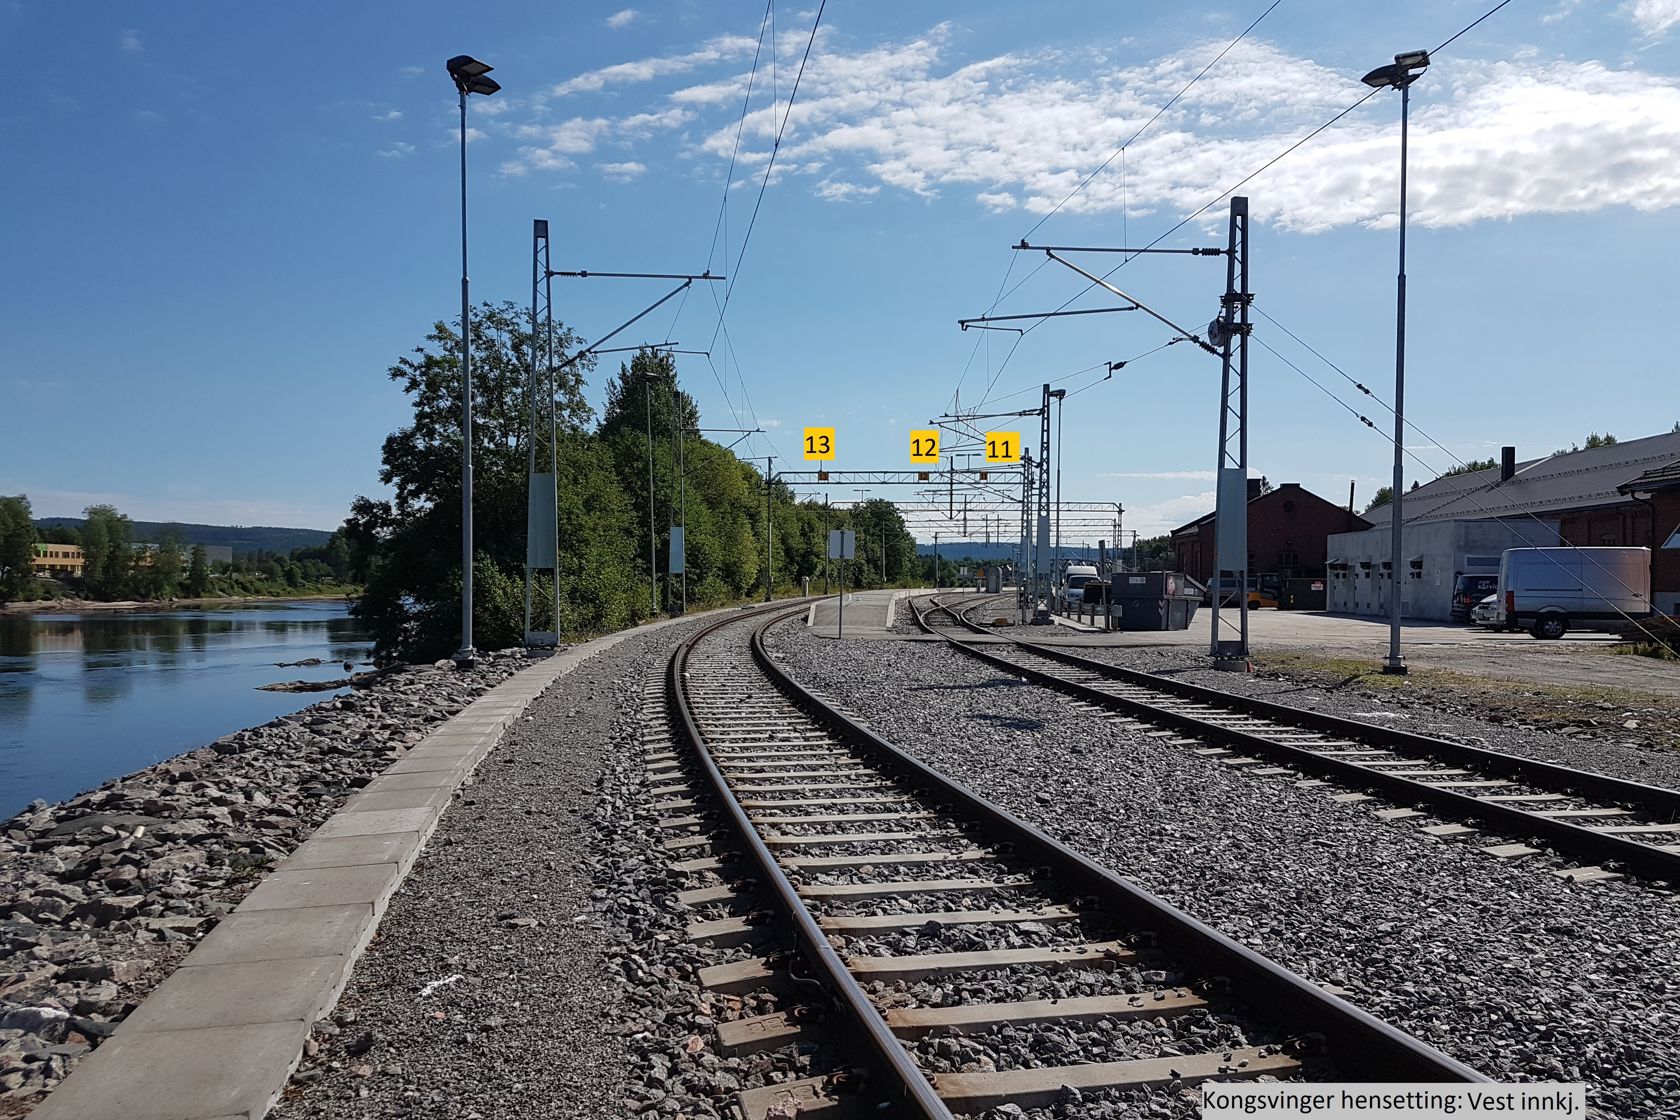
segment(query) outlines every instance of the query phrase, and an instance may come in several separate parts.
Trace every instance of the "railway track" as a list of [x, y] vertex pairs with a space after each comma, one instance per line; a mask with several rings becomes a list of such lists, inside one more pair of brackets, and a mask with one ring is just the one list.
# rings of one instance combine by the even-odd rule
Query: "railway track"
[[677, 898], [697, 910], [688, 937], [726, 949], [729, 959], [699, 971], [704, 988], [743, 998], [746, 1014], [717, 1026], [725, 1053], [791, 1047], [810, 1067], [803, 1076], [740, 1094], [739, 1109], [750, 1120], [778, 1114], [950, 1118], [1001, 1106], [1065, 1106], [1095, 1092], [1170, 1103], [1169, 1115], [1195, 1115], [1192, 1088], [1202, 1080], [1258, 1078], [1478, 1082], [1483, 1077], [1219, 934], [910, 757], [787, 676], [767, 653], [761, 635], [786, 614], [716, 622], [678, 646], [669, 664], [665, 696], [679, 742], [649, 760], [677, 867], [695, 885]]
[[940, 633], [952, 647], [980, 661], [1181, 737], [1178, 741], [1221, 763], [1267, 776], [1304, 775], [1349, 787], [1342, 800], [1369, 800], [1372, 789], [1393, 805], [1377, 815], [1392, 821], [1425, 815], [1419, 806], [1454, 821], [1425, 829], [1437, 836], [1470, 836], [1486, 828], [1510, 838], [1482, 849], [1501, 859], [1538, 854], [1526, 841], [1535, 840], [1592, 865], [1558, 871], [1561, 876], [1586, 881], [1620, 878], [1623, 872], [1680, 884], [1680, 792], [1429, 736], [1233, 694], [1101, 662], [1070, 650], [1006, 635], [1004, 643], [981, 646], [954, 636], [956, 628], [989, 635], [996, 633], [969, 620], [965, 611], [935, 600], [926, 611], [911, 603], [917, 622], [927, 633]]

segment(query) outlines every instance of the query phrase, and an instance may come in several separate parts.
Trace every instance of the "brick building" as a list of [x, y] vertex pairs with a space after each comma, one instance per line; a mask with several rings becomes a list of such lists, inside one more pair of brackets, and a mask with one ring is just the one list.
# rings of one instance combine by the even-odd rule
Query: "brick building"
[[[1285, 483], [1261, 495], [1259, 479], [1250, 479], [1247, 509], [1249, 552], [1247, 569], [1251, 576], [1272, 572], [1282, 577], [1322, 577], [1326, 571], [1328, 538], [1332, 534], [1368, 529], [1371, 523], [1350, 510], [1311, 493], [1296, 483]], [[1216, 518], [1212, 512], [1171, 532], [1177, 569], [1206, 584], [1213, 579]]]

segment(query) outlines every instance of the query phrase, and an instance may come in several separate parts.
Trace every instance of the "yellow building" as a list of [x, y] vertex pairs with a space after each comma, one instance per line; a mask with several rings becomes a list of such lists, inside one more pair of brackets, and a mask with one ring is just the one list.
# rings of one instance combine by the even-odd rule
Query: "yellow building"
[[85, 559], [80, 545], [37, 542], [32, 563], [34, 571], [39, 575], [54, 576], [83, 576]]

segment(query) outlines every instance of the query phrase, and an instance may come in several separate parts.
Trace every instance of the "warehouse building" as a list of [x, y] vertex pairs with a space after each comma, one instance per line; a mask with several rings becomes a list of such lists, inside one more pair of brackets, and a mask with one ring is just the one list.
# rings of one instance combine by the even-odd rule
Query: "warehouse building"
[[[1448, 620], [1455, 578], [1463, 574], [1498, 574], [1500, 555], [1506, 548], [1548, 546], [1646, 546], [1654, 549], [1652, 586], [1654, 607], [1673, 613], [1680, 606], [1680, 543], [1675, 540], [1680, 523], [1680, 433], [1670, 433], [1518, 462], [1515, 447], [1504, 447], [1498, 467], [1441, 478], [1408, 491], [1403, 502], [1401, 613], [1409, 618]], [[1395, 581], [1390, 567], [1392, 504], [1365, 513], [1373, 528], [1334, 535], [1329, 543], [1327, 604], [1330, 611], [1385, 616]]]

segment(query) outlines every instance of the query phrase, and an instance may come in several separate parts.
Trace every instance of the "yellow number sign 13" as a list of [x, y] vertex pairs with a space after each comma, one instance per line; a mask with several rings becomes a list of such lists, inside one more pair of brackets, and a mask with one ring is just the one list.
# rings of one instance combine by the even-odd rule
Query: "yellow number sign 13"
[[804, 427], [803, 456], [805, 460], [828, 460], [835, 458], [835, 429], [831, 427]]
[[1021, 453], [1020, 432], [991, 432], [986, 435], [986, 461], [993, 463], [1015, 463], [1020, 461]]
[[939, 431], [935, 429], [916, 429], [910, 431], [910, 460], [914, 463], [937, 463], [939, 458]]

